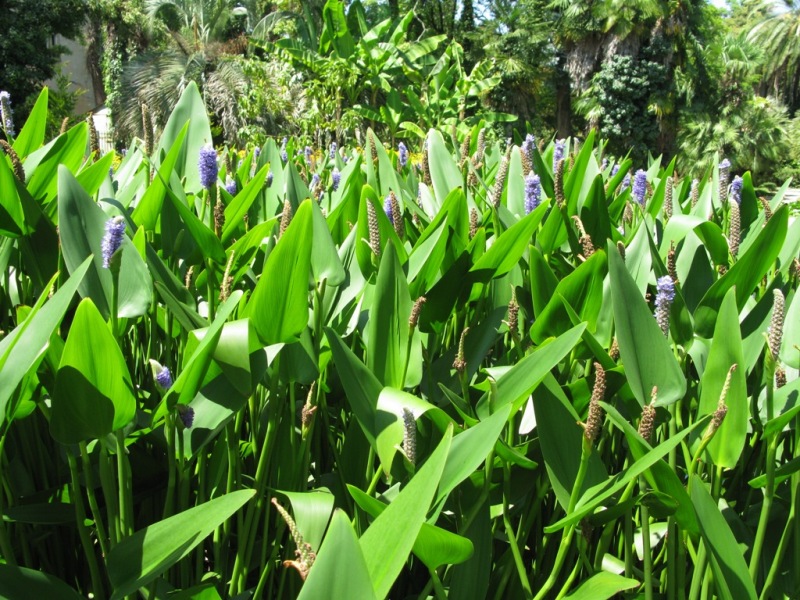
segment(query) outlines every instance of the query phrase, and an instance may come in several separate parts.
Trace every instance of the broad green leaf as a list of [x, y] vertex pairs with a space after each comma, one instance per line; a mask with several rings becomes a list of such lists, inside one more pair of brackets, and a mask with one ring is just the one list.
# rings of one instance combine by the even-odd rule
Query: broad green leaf
[[165, 126], [155, 153], [155, 167], [160, 168], [162, 151], [167, 155], [181, 135], [181, 132], [188, 123], [188, 133], [175, 164], [175, 171], [180, 179], [185, 179], [185, 188], [188, 193], [199, 193], [202, 188], [199, 175], [198, 164], [200, 150], [203, 146], [213, 143], [212, 135], [205, 103], [195, 82], [189, 81]]
[[376, 597], [380, 599], [387, 597], [397, 577], [402, 570], [413, 547], [431, 504], [440, 481], [452, 440], [452, 428], [448, 428], [442, 440], [424, 464], [395, 499], [369, 527], [359, 540]]
[[353, 353], [336, 332], [329, 328], [325, 328], [326, 337], [330, 345], [334, 363], [351, 407], [356, 418], [370, 443], [374, 445], [377, 435], [374, 431], [375, 417], [377, 410], [378, 399], [382, 389], [382, 385], [372, 373]]
[[66, 341], [53, 392], [50, 432], [57, 441], [66, 444], [102, 437], [122, 427], [131, 421], [135, 413], [136, 405], [130, 373], [118, 344], [105, 321], [91, 299], [86, 298], [79, 304]]
[[[376, 596], [373, 590], [373, 585], [362, 548], [346, 514], [341, 510], [336, 509], [334, 513], [329, 527], [313, 565], [299, 595], [297, 600], [316, 600], [320, 598], [356, 598], [366, 600], [375, 600]], [[344, 572], [347, 576], [343, 577]]]
[[597, 573], [584, 582], [573, 592], [564, 598], [567, 600], [607, 600], [626, 590], [630, 590], [639, 586], [640, 582], [634, 579], [628, 578], [609, 572], [602, 571]]
[[[577, 423], [580, 419], [567, 399], [553, 376], [548, 374], [545, 384], [533, 396], [533, 403], [537, 426], [537, 430], [548, 476], [557, 500], [563, 510], [567, 509], [580, 465], [583, 431]], [[607, 476], [606, 470], [597, 453], [591, 453], [587, 473], [580, 491], [583, 492], [592, 486], [606, 481]]]
[[[567, 331], [557, 338], [541, 346], [517, 363], [497, 381], [497, 396], [494, 402], [494, 409], [513, 403], [513, 413], [517, 411], [552, 369], [562, 361], [575, 347], [579, 342], [586, 327], [586, 323], [580, 323]], [[479, 413], [481, 404], [490, 398], [486, 394], [479, 404]]]
[[626, 376], [634, 395], [641, 405], [649, 403], [653, 386], [658, 388], [658, 405], [666, 405], [672, 403], [683, 397], [686, 390], [686, 381], [666, 339], [615, 247], [609, 242], [608, 255], [614, 318], [620, 353]]
[[11, 168], [5, 158], [0, 158], [0, 188], [4, 191], [0, 196], [0, 235], [15, 238], [31, 232], [33, 223], [26, 223], [26, 216], [24, 206], [24, 196], [18, 192], [16, 178]]
[[147, 585], [188, 554], [220, 525], [235, 513], [255, 495], [255, 490], [239, 490], [211, 500], [144, 528], [118, 543], [109, 553], [106, 560], [109, 578], [114, 590], [111, 600], [118, 600], [135, 593], [138, 589]]
[[[187, 232], [194, 241], [195, 249], [190, 262], [196, 264], [206, 259], [215, 261], [219, 265], [224, 265], [226, 260], [226, 254], [219, 239], [211, 229], [203, 222], [195, 214], [175, 193], [171, 187], [165, 183], [164, 188], [165, 192], [176, 212], [180, 220], [176, 225], [178, 230]], [[165, 232], [164, 221], [166, 211], [162, 215], [162, 240], [169, 240]], [[164, 245], [168, 248], [171, 240]]]
[[46, 598], [50, 600], [79, 600], [83, 597], [61, 580], [46, 573], [27, 568], [14, 566], [7, 564], [0, 564], [0, 597], [10, 600], [20, 600], [26, 598]]
[[326, 281], [328, 286], [337, 287], [345, 281], [346, 275], [341, 261], [338, 255], [336, 246], [331, 235], [327, 222], [317, 202], [310, 202], [313, 213], [313, 239], [311, 259], [311, 268], [316, 282]]
[[689, 484], [691, 497], [700, 527], [700, 531], [710, 556], [710, 562], [714, 576], [714, 581], [719, 597], [725, 600], [754, 600], [758, 597], [753, 583], [750, 578], [747, 564], [736, 540], [726, 520], [714, 500], [706, 489], [705, 485], [697, 475], [693, 475]]
[[[412, 550], [429, 569], [435, 569], [442, 565], [451, 564], [459, 564], [469, 559], [473, 553], [473, 545], [470, 540], [446, 530], [428, 523], [423, 523]], [[387, 508], [386, 504], [351, 485], [348, 485], [348, 490], [358, 506], [373, 517], [377, 517]]]
[[571, 324], [564, 305], [564, 300], [585, 321], [589, 330], [594, 331], [602, 303], [603, 295], [603, 284], [607, 268], [607, 263], [604, 251], [599, 250], [578, 266], [572, 273], [561, 279], [545, 308], [537, 317], [530, 332], [531, 339], [540, 344], [548, 337], [562, 334]]
[[[105, 232], [105, 226], [110, 217], [89, 197], [67, 168], [63, 167], [59, 170], [59, 231], [64, 262], [71, 273], [89, 257], [93, 255], [93, 261], [79, 289], [82, 298], [91, 298], [99, 311], [106, 318], [110, 317], [113, 285], [111, 270], [103, 267], [102, 243]], [[124, 234], [121, 249], [121, 262], [119, 278], [118, 317], [130, 318], [140, 316], [148, 310], [152, 297], [152, 280], [143, 259], [128, 237]]]
[[48, 108], [48, 96], [49, 88], [44, 85], [34, 105], [29, 114], [25, 124], [14, 141], [13, 148], [23, 162], [29, 154], [40, 147], [44, 141], [47, 122]]
[[309, 200], [301, 205], [290, 224], [267, 259], [258, 282], [244, 312], [244, 316], [250, 317], [264, 344], [286, 343], [295, 340], [307, 325], [309, 316], [308, 299], [309, 279], [313, 238], [313, 215]]
[[752, 245], [724, 276], [715, 282], [702, 299], [694, 314], [696, 331], [701, 336], [711, 338], [722, 301], [728, 290], [735, 286], [737, 306], [740, 311], [744, 307], [745, 302], [773, 264], [781, 249], [787, 232], [789, 206], [781, 206], [761, 231]]
[[[28, 190], [33, 198], [43, 204], [51, 202], [59, 192], [62, 170], [74, 174], [83, 162], [88, 136], [87, 123], [80, 123], [57, 138], [47, 146], [40, 150], [46, 152], [28, 177]], [[26, 163], [26, 169], [34, 167]]]
[[735, 289], [731, 288], [725, 296], [719, 310], [713, 338], [705, 369], [702, 376], [698, 411], [699, 415], [713, 414], [717, 409], [721, 393], [729, 370], [734, 363], [737, 367], [733, 373], [725, 402], [728, 410], [725, 418], [710, 443], [707, 450], [713, 461], [718, 467], [735, 468], [741, 455], [747, 434], [750, 409], [745, 380], [746, 373], [743, 354], [738, 311], [736, 306]]
[[162, 209], [169, 181], [179, 159], [183, 153], [189, 125], [188, 121], [177, 135], [158, 169], [158, 176], [154, 178], [133, 210], [132, 218], [135, 223], [149, 231], [154, 231]]
[[533, 234], [549, 207], [549, 202], [543, 202], [538, 208], [521, 219], [500, 235], [489, 248], [476, 262], [469, 271], [475, 273], [480, 281], [488, 281], [493, 278], [499, 277], [509, 272], [520, 260], [531, 241]]
[[90, 197], [94, 197], [102, 187], [103, 183], [110, 181], [109, 175], [109, 171], [112, 167], [114, 156], [114, 152], [109, 152], [101, 157], [97, 158], [95, 162], [87, 163], [76, 175], [76, 179], [80, 185], [84, 188]]
[[90, 265], [89, 258], [75, 269], [72, 275], [46, 303], [47, 294], [43, 294], [23, 322], [0, 341], [0, 425], [5, 419], [9, 411], [8, 403], [20, 383], [45, 350], [53, 332], [63, 318]]
[[498, 408], [496, 412], [476, 425], [457, 435], [453, 438], [446, 464], [442, 473], [436, 500], [437, 504], [443, 499], [483, 463], [496, 443], [511, 413], [511, 407], [507, 405]]
[[394, 244], [390, 240], [385, 246], [378, 272], [375, 290], [369, 310], [369, 318], [366, 335], [367, 349], [367, 365], [383, 385], [400, 389], [404, 387], [407, 369], [406, 362], [414, 360], [421, 362], [420, 340], [410, 348], [408, 342], [410, 334], [408, 321], [413, 305], [410, 295], [406, 278], [396, 254]]
[[[644, 475], [651, 487], [655, 490], [672, 498], [677, 505], [675, 517], [679, 525], [688, 532], [695, 534], [699, 533], [696, 517], [691, 505], [691, 501], [684, 485], [667, 463], [663, 461], [657, 461]], [[645, 442], [627, 419], [621, 415], [617, 409], [603, 401], [601, 405], [609, 418], [624, 434], [634, 460], [639, 460], [652, 449], [649, 443]]]
[[447, 197], [453, 189], [463, 186], [462, 175], [452, 155], [447, 148], [440, 132], [432, 128], [427, 134], [428, 152], [428, 160], [430, 167], [431, 180], [436, 202], [437, 209], [441, 207]]
[[644, 473], [680, 444], [686, 436], [700, 426], [706, 426], [709, 420], [707, 417], [696, 422], [651, 450], [618, 475], [585, 491], [577, 503], [574, 511], [554, 524], [544, 528], [545, 533], [551, 533], [563, 528], [574, 524], [592, 513], [620, 491], [625, 488], [630, 481]]
[[779, 358], [782, 362], [795, 369], [800, 368], [800, 294], [795, 293], [786, 311], [782, 341]]
[[334, 509], [334, 497], [327, 489], [317, 489], [309, 492], [289, 492], [280, 490], [276, 491], [289, 499], [292, 507], [291, 512], [304, 541], [310, 545], [315, 552], [319, 551], [324, 535]]

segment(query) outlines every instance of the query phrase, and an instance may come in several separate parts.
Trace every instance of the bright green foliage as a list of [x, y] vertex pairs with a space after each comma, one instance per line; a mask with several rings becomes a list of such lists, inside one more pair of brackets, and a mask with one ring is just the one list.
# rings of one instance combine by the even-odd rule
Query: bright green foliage
[[[261, 598], [521, 597], [609, 598], [627, 591], [646, 597], [739, 598], [791, 596], [797, 588], [794, 508], [800, 489], [800, 448], [797, 443], [797, 300], [800, 227], [780, 205], [788, 184], [763, 205], [747, 172], [738, 192], [721, 184], [719, 158], [699, 182], [695, 199], [675, 160], [636, 160], [646, 179], [641, 202], [623, 182], [630, 159], [615, 176], [603, 162], [606, 139], [566, 140], [561, 173], [553, 170], [555, 142], [526, 150], [461, 121], [455, 133], [431, 129], [406, 140], [409, 163], [379, 130], [367, 129], [365, 147], [309, 148], [300, 139], [268, 140], [259, 151], [221, 152], [221, 177], [205, 190], [196, 172], [198, 154], [213, 128], [198, 88], [189, 83], [153, 152], [135, 142], [125, 158], [88, 153], [83, 122], [47, 143], [40, 123], [28, 122], [17, 140], [25, 176], [0, 156], [0, 266], [0, 412], [0, 590], [11, 598], [26, 586], [38, 596]], [[341, 3], [328, 2], [320, 20], [319, 55], [345, 57], [386, 49], [344, 18]], [[119, 251], [103, 260], [108, 219], [123, 228]], [[530, 170], [539, 177], [538, 208], [526, 203]], [[31, 118], [47, 120], [46, 93]], [[238, 189], [222, 189], [228, 175]]]

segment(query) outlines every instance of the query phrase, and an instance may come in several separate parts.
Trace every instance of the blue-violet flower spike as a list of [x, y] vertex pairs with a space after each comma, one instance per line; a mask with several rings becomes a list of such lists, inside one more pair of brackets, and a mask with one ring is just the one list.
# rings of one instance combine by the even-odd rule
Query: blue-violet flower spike
[[335, 191], [337, 190], [340, 184], [341, 174], [338, 168], [334, 168], [331, 174], [332, 186], [332, 190]]
[[176, 407], [179, 417], [185, 429], [189, 429], [192, 427], [194, 419], [194, 409], [190, 406], [182, 404], [177, 404]]
[[2, 120], [2, 125], [8, 137], [15, 137], [15, 132], [13, 118], [13, 112], [10, 106], [11, 95], [6, 91], [0, 91], [0, 116]]
[[402, 141], [398, 145], [398, 154], [399, 164], [401, 168], [405, 167], [408, 161], [409, 155], [408, 150], [406, 146]]
[[172, 376], [170, 371], [168, 367], [162, 367], [160, 371], [155, 375], [155, 381], [162, 389], [167, 390], [172, 386], [173, 382]]
[[218, 172], [217, 154], [212, 146], [207, 145], [200, 149], [198, 167], [201, 185], [208, 190], [216, 183]]
[[394, 225], [393, 216], [392, 217], [391, 195], [385, 197], [383, 208], [386, 215], [390, 222]]
[[655, 317], [659, 326], [664, 334], [667, 335], [669, 331], [669, 314], [671, 305], [675, 297], [675, 291], [674, 282], [671, 276], [666, 275], [657, 279], [657, 291], [655, 303], [656, 307], [655, 313]]
[[126, 227], [124, 217], [118, 216], [108, 220], [105, 225], [105, 233], [101, 244], [101, 248], [104, 268], [109, 268], [113, 257], [122, 244]]
[[235, 180], [233, 179], [228, 179], [225, 186], [226, 191], [232, 196], [235, 196], [237, 192], [237, 185]]
[[646, 174], [644, 170], [640, 169], [636, 171], [633, 184], [632, 195], [637, 202], [643, 207], [645, 206], [646, 183]]
[[733, 201], [740, 205], [741, 203], [741, 193], [743, 185], [743, 179], [739, 176], [735, 176], [733, 181], [731, 185], [731, 197]]
[[540, 202], [541, 190], [540, 177], [531, 172], [525, 179], [525, 201], [524, 205], [526, 214], [529, 214], [539, 206]]

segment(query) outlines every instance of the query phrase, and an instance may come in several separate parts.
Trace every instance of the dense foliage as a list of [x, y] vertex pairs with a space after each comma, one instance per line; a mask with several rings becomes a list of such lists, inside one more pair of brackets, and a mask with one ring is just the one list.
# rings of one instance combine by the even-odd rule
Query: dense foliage
[[208, 144], [212, 129], [199, 88], [189, 83], [151, 151], [135, 141], [123, 157], [99, 153], [85, 121], [46, 143], [47, 91], [0, 160], [0, 255], [4, 276], [0, 289], [0, 594], [7, 598], [243, 598], [609, 598], [623, 592], [651, 597], [748, 599], [792, 596], [800, 586], [798, 417], [800, 222], [790, 223], [782, 189], [770, 198], [757, 198], [749, 172], [732, 178], [729, 160], [719, 160], [697, 181], [679, 177], [672, 162], [614, 159], [595, 135], [537, 145], [532, 137], [507, 145], [476, 124], [462, 138], [431, 128], [418, 143], [385, 144], [369, 129], [362, 146], [308, 146], [296, 138], [270, 139], [256, 149], [219, 152]]

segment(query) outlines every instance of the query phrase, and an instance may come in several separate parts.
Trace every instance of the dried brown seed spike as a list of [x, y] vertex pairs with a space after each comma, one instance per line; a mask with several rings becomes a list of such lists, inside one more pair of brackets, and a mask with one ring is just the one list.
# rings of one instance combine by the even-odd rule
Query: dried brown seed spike
[[667, 269], [670, 276], [673, 280], [673, 282], [677, 285], [679, 282], [676, 269], [676, 253], [675, 249], [674, 242], [671, 242], [667, 257]]
[[412, 411], [404, 407], [402, 413], [404, 428], [404, 436], [402, 446], [404, 452], [410, 463], [416, 464], [416, 420]]
[[638, 432], [644, 440], [649, 442], [651, 441], [654, 429], [656, 411], [653, 401], [643, 407], [641, 419], [638, 428]]
[[554, 183], [555, 190], [554, 190], [556, 202], [557, 202], [558, 206], [563, 206], [565, 200], [563, 183], [564, 173], [564, 160], [560, 159], [556, 165]]
[[589, 405], [587, 420], [584, 430], [584, 437], [590, 442], [594, 442], [597, 438], [602, 427], [603, 413], [599, 403], [604, 397], [606, 385], [605, 378], [605, 372], [601, 364], [595, 361], [594, 365], [596, 374], [592, 395]]
[[285, 199], [283, 209], [281, 220], [280, 222], [279, 237], [282, 237], [289, 225], [293, 217], [293, 209], [291, 203], [288, 199]]
[[785, 301], [783, 293], [780, 289], [773, 290], [773, 310], [768, 334], [769, 348], [773, 358], [777, 363], [778, 359], [782, 340], [785, 311]]
[[426, 302], [426, 298], [424, 296], [420, 296], [415, 302], [412, 308], [411, 314], [409, 318], [409, 328], [412, 330], [416, 328], [418, 324], [419, 319], [422, 308]]
[[0, 147], [9, 157], [15, 177], [20, 181], [24, 183], [25, 181], [25, 172], [19, 156], [6, 140], [0, 139]]
[[466, 369], [467, 364], [465, 357], [465, 340], [467, 335], [469, 331], [469, 327], [465, 327], [461, 334], [457, 353], [456, 357], [452, 366], [462, 375]]
[[477, 209], [473, 207], [470, 212], [470, 220], [469, 235], [470, 239], [474, 238], [475, 234], [476, 234], [478, 229], [479, 215]]
[[368, 226], [369, 236], [369, 244], [375, 256], [379, 257], [381, 254], [381, 239], [377, 213], [373, 203], [366, 199], [367, 205]]
[[741, 230], [740, 211], [738, 203], [734, 201], [730, 202], [729, 219], [729, 244], [730, 252], [733, 257], [737, 257], [739, 249], [741, 236]]
[[673, 213], [673, 181], [672, 177], [668, 177], [666, 181], [665, 187], [664, 206], [664, 212], [667, 221], [672, 217]]

